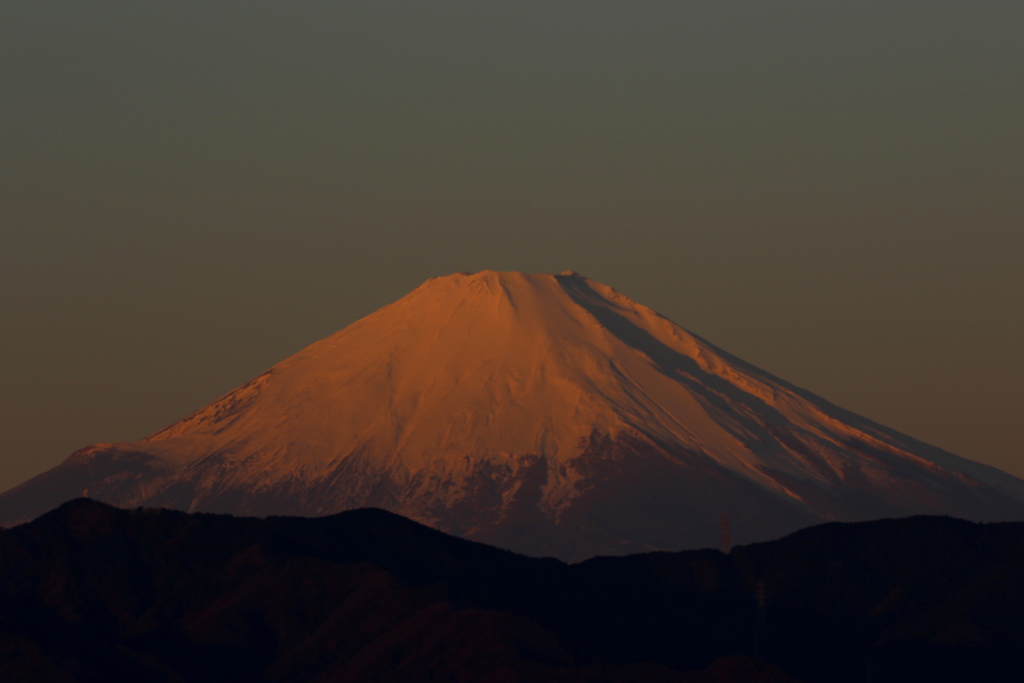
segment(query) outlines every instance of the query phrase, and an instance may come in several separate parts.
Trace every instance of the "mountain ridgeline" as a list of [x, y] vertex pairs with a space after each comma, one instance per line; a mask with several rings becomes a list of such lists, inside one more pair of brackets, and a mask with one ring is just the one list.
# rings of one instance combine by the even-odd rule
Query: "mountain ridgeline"
[[487, 271], [431, 279], [405, 297], [292, 356], [208, 406], [139, 442], [90, 445], [58, 466], [0, 496], [0, 525], [25, 522], [81, 494], [122, 507], [148, 506], [233, 514], [322, 516], [360, 507], [385, 508], [445, 532], [524, 553], [576, 561], [594, 556], [717, 546], [721, 513], [729, 513], [736, 542], [766, 541], [817, 523], [925, 514], [949, 515], [979, 521], [1024, 520], [1024, 482], [998, 470], [934, 448], [841, 409], [736, 358], [609, 287], [572, 272], [545, 276]]
[[28, 524], [0, 531], [0, 681], [320, 681], [591, 683], [606, 682], [722, 683], [1001, 682], [1024, 678], [1024, 523], [978, 524], [941, 516], [815, 526], [777, 541], [734, 548], [729, 555], [710, 550], [595, 558], [575, 565], [524, 556], [444, 534], [383, 510], [362, 509], [319, 518], [246, 518], [155, 509], [127, 511], [80, 498]]

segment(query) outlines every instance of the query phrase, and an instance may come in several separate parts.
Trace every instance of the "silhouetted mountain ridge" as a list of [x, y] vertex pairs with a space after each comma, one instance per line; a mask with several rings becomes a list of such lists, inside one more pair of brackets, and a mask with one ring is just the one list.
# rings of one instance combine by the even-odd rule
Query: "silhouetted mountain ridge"
[[[951, 518], [923, 517], [813, 527], [776, 541], [735, 548], [728, 556], [714, 550], [595, 558], [575, 565], [523, 556], [442, 533], [383, 510], [361, 509], [321, 518], [246, 518], [155, 509], [121, 510], [88, 500], [74, 500], [26, 525], [0, 531], [0, 680], [276, 681], [789, 681], [783, 670], [806, 682], [871, 680], [996, 681], [1024, 672], [1024, 523], [977, 524]], [[764, 584], [765, 608], [762, 616], [756, 601], [758, 581]]]

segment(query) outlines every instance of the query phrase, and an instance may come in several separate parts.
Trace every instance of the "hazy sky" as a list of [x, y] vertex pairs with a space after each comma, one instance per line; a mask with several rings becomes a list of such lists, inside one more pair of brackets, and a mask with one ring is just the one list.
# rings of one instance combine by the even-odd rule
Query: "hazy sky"
[[856, 412], [928, 442], [1024, 476], [1024, 10], [1022, 2], [778, 1], [263, 2], [259, 1], [0, 2], [0, 490], [40, 472], [90, 442], [136, 440], [197, 409], [283, 358], [401, 296], [430, 276], [483, 268], [553, 273], [571, 268], [615, 287], [738, 356]]

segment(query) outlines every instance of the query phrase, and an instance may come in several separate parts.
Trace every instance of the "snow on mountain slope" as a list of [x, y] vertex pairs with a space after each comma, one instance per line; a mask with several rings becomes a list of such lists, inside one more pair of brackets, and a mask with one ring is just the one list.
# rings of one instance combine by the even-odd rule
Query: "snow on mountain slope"
[[486, 271], [431, 279], [405, 297], [296, 354], [208, 406], [140, 442], [93, 445], [74, 454], [60, 466], [0, 496], [0, 524], [26, 520], [88, 489], [90, 496], [122, 506], [152, 505], [240, 514], [324, 515], [359, 506], [381, 506], [450, 532], [524, 552], [578, 559], [592, 555], [716, 545], [720, 514], [729, 513], [736, 541], [765, 540], [823, 520], [852, 520], [935, 512], [981, 520], [1024, 519], [1024, 481], [934, 448], [842, 410], [733, 357], [614, 290], [575, 273], [532, 275]]

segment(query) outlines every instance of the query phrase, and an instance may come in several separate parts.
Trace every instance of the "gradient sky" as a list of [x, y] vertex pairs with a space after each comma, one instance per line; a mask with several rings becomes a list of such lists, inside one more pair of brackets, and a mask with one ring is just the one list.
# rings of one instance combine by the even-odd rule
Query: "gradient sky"
[[1024, 5], [1016, 1], [582, 2], [263, 2], [258, 0], [147, 2], [0, 2], [0, 490], [39, 473], [90, 442], [136, 440], [197, 409], [287, 356], [403, 295], [428, 277], [484, 268], [552, 273], [571, 268], [615, 287], [715, 344], [828, 400], [925, 441], [1024, 477]]

